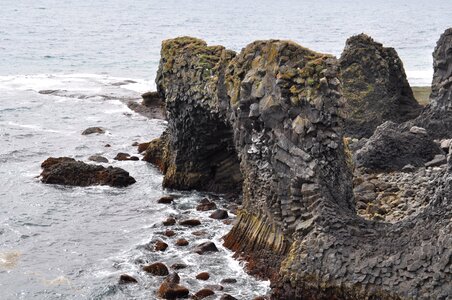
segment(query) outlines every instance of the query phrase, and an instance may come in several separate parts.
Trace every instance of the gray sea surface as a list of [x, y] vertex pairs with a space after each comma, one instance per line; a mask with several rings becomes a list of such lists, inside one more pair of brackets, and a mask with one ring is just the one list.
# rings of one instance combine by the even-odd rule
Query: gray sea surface
[[[251, 299], [268, 291], [269, 282], [257, 280], [244, 272], [242, 263], [232, 258], [232, 253], [221, 246], [221, 238], [232, 226], [208, 218], [209, 212], [198, 212], [194, 209], [198, 201], [207, 195], [202, 193], [169, 191], [161, 189], [162, 176], [156, 168], [142, 161], [116, 161], [112, 158], [119, 152], [137, 153], [131, 143], [147, 141], [159, 136], [166, 126], [166, 121], [147, 119], [129, 110], [125, 103], [130, 100], [138, 100], [141, 93], [155, 88], [154, 79], [159, 60], [160, 44], [163, 39], [186, 35], [202, 38], [210, 44], [220, 44], [237, 51], [256, 39], [290, 39], [315, 50], [339, 56], [348, 37], [364, 31], [384, 44], [395, 48], [402, 57], [411, 85], [430, 85], [432, 73], [431, 53], [440, 34], [452, 24], [452, 2], [448, 0], [414, 1], [350, 1], [267, 1], [171, 0], [163, 1], [141, 0], [130, 1], [122, 0], [0, 0], [0, 299], [156, 299], [155, 291], [163, 278], [146, 275], [140, 267], [159, 260], [169, 265], [182, 262], [189, 266], [179, 271], [184, 285], [194, 292], [209, 284], [218, 284], [224, 278], [236, 278], [239, 282], [223, 286], [225, 290], [208, 299], [216, 299], [226, 292], [240, 299]], [[98, 154], [108, 157], [110, 165], [125, 168], [138, 182], [128, 188], [92, 187], [85, 188], [44, 185], [39, 180], [41, 162], [50, 156], [68, 156], [88, 162], [88, 156]], [[199, 218], [202, 223], [201, 227], [190, 229], [174, 226], [177, 236], [170, 238], [160, 235], [165, 229], [160, 223], [170, 215], [180, 218]], [[201, 257], [190, 250], [195, 244], [209, 240], [215, 241], [220, 251], [216, 255]], [[161, 253], [150, 251], [148, 246], [156, 237], [170, 244], [168, 250]], [[138, 285], [122, 286], [117, 284], [119, 275], [125, 273], [137, 277]], [[81, 132], [89, 126], [102, 126], [107, 134], [82, 136]], [[156, 204], [158, 198], [170, 192], [178, 197], [174, 205]], [[208, 271], [212, 276], [206, 283], [193, 278], [201, 271]], [[174, 246], [175, 240], [184, 237], [191, 243], [187, 248]], [[191, 233], [204, 229], [208, 234], [198, 237]], [[219, 206], [228, 205], [221, 197], [217, 200]], [[41, 94], [41, 90], [55, 90], [53, 94]]]

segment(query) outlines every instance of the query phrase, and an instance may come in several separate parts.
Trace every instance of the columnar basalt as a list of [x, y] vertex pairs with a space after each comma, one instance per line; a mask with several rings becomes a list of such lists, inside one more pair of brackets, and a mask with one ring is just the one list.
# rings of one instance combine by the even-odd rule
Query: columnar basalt
[[[177, 39], [164, 41], [162, 45], [161, 59], [156, 81], [158, 93], [165, 99], [168, 122], [168, 127], [161, 140], [153, 142], [146, 156], [149, 160], [157, 162], [165, 175], [163, 185], [170, 188], [206, 190], [216, 192], [237, 192], [241, 186], [241, 177], [239, 166], [232, 139], [232, 129], [225, 117], [225, 107], [228, 103], [227, 99], [222, 99], [226, 96], [223, 77], [225, 68], [235, 53], [220, 46], [207, 46], [205, 42], [194, 38], [183, 37]], [[156, 150], [156, 145], [163, 145], [164, 149]]]
[[[428, 206], [418, 215], [393, 224], [367, 220], [356, 215], [352, 189], [352, 174], [341, 131], [341, 119], [338, 112], [342, 102], [337, 60], [333, 57], [314, 52], [291, 42], [274, 40], [253, 42], [236, 55], [220, 47], [207, 47], [204, 42], [189, 38], [164, 41], [157, 81], [158, 91], [166, 100], [168, 112], [169, 126], [162, 138], [150, 145], [151, 155], [165, 174], [164, 184], [171, 187], [212, 189], [223, 185], [242, 184], [243, 207], [232, 230], [225, 238], [225, 244], [249, 261], [248, 270], [254, 274], [272, 279], [272, 299], [366, 299], [433, 298], [444, 299], [452, 292], [447, 279], [451, 276], [452, 234], [452, 202], [449, 196], [452, 191], [452, 170], [446, 172]], [[227, 174], [242, 173], [243, 181], [218, 178], [212, 170], [218, 170], [217, 157], [235, 163]], [[219, 148], [218, 136], [224, 137], [225, 143]], [[206, 52], [210, 63], [204, 64]]]
[[414, 122], [417, 125], [426, 128], [431, 135], [436, 138], [452, 138], [452, 28], [448, 28], [441, 36], [433, 53], [433, 64], [434, 72], [432, 84], [432, 92], [430, 96], [430, 103], [422, 113]]
[[359, 34], [348, 39], [340, 59], [341, 75], [344, 99], [344, 106], [342, 110], [345, 117], [345, 133], [350, 136], [361, 138], [371, 136], [375, 128], [386, 121], [391, 121], [397, 123], [405, 122], [418, 116], [421, 111], [421, 107], [415, 99], [410, 86], [407, 80], [403, 65], [395, 49], [386, 47], [364, 34]]

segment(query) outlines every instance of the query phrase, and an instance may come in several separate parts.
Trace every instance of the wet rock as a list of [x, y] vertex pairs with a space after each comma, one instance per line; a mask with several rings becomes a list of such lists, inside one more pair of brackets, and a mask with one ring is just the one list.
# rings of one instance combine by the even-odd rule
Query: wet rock
[[128, 172], [120, 168], [108, 167], [106, 168], [102, 166], [89, 164], [66, 157], [55, 158], [51, 157], [42, 163], [41, 167], [43, 168], [41, 175], [41, 182], [48, 184], [56, 184], [76, 186], [105, 185], [116, 187], [125, 187], [136, 182], [134, 178], [130, 176]]
[[185, 239], [179, 239], [176, 241], [176, 245], [179, 246], [185, 246], [189, 245], [189, 242]]
[[127, 274], [121, 274], [119, 280], [119, 284], [126, 284], [137, 283], [137, 280], [133, 277]]
[[132, 143], [132, 146], [136, 147], [137, 145], [138, 147], [139, 143], [135, 141], [135, 142]]
[[118, 153], [114, 159], [114, 160], [123, 161], [131, 160], [134, 161], [138, 161], [139, 159], [138, 157], [134, 156], [130, 156], [130, 154], [126, 153], [120, 153], [122, 152]]
[[238, 299], [228, 294], [225, 294], [221, 296], [220, 300], [238, 300]]
[[163, 234], [168, 237], [171, 237], [175, 235], [176, 233], [172, 230], [166, 230]]
[[415, 99], [410, 86], [407, 80], [403, 65], [395, 49], [386, 47], [364, 34], [359, 34], [348, 39], [340, 60], [340, 70], [342, 81], [342, 91], [345, 99], [343, 111], [345, 118], [345, 131], [347, 135], [360, 138], [371, 136], [376, 127], [387, 121], [398, 123], [405, 122], [418, 116], [422, 108]]
[[196, 246], [192, 251], [201, 255], [206, 254], [210, 252], [218, 252], [218, 250], [214, 242], [205, 242]]
[[269, 300], [269, 297], [265, 296], [260, 296], [253, 298], [253, 300]]
[[227, 211], [222, 209], [218, 209], [209, 216], [210, 218], [215, 219], [227, 219], [229, 216]]
[[144, 271], [151, 274], [155, 276], [165, 276], [169, 274], [169, 271], [165, 264], [164, 264], [160, 262], [157, 262], [150, 265], [148, 265], [143, 267], [143, 271]]
[[204, 211], [213, 210], [217, 208], [217, 207], [215, 203], [210, 201], [206, 198], [203, 198], [199, 203], [197, 207], [195, 208], [199, 211]]
[[168, 248], [168, 244], [167, 244], [164, 242], [160, 240], [157, 240], [154, 244], [154, 251], [164, 251]]
[[158, 292], [158, 296], [167, 299], [186, 298], [189, 294], [189, 290], [185, 287], [179, 284], [180, 282], [180, 277], [176, 274], [178, 273], [172, 273], [163, 281], [159, 288]]
[[150, 92], [152, 91], [144, 93], [141, 96], [143, 100], [143, 105], [148, 106], [162, 106], [164, 105], [164, 101], [157, 92]]
[[380, 171], [400, 170], [406, 165], [410, 164], [414, 166], [422, 166], [427, 162], [434, 158], [435, 154], [440, 154], [441, 150], [437, 144], [427, 135], [423, 134], [414, 134], [406, 130], [401, 129], [397, 124], [388, 121], [377, 128], [374, 134], [360, 150], [356, 154], [356, 161], [358, 166], [371, 170]]
[[136, 101], [129, 101], [127, 104], [130, 109], [148, 118], [153, 119], [165, 119], [166, 115], [165, 104], [163, 99], [155, 92], [147, 92], [142, 95], [143, 101], [140, 103]]
[[171, 265], [171, 268], [175, 270], [177, 270], [184, 269], [188, 267], [188, 265], [184, 263], [173, 263], [175, 264]]
[[210, 296], [215, 294], [214, 291], [213, 291], [209, 289], [205, 288], [200, 290], [194, 295], [194, 299], [203, 299]]
[[417, 134], [427, 135], [427, 132], [425, 128], [420, 127], [416, 126], [412, 126], [409, 131], [410, 133]]
[[96, 133], [97, 134], [104, 134], [105, 132], [105, 130], [103, 128], [99, 127], [90, 127], [86, 129], [82, 132], [82, 135], [88, 135]]
[[214, 291], [221, 291], [225, 288], [223, 286], [216, 284], [209, 284], [205, 286], [205, 288], [210, 289]]
[[237, 279], [233, 278], [225, 278], [221, 280], [220, 283], [223, 284], [233, 284], [237, 283]]
[[103, 146], [105, 147], [111, 147], [111, 145], [110, 144], [106, 144], [106, 145]]
[[171, 217], [168, 217], [164, 222], [163, 220], [163, 225], [166, 226], [168, 226], [175, 225], [176, 221], [175, 218]]
[[144, 143], [140, 143], [139, 142], [138, 147], [137, 149], [138, 153], [142, 153], [142, 152], [146, 151], [146, 150], [149, 146], [150, 142], [146, 142]]
[[203, 236], [208, 234], [208, 232], [204, 230], [198, 230], [200, 231], [196, 231], [192, 232], [192, 235], [199, 236]]
[[160, 198], [157, 202], [161, 204], [170, 204], [174, 201], [174, 197], [168, 196], [164, 196]]
[[180, 225], [189, 227], [193, 227], [201, 225], [201, 222], [199, 220], [195, 219], [187, 219], [189, 220], [184, 220], [179, 222]]
[[93, 155], [89, 157], [88, 160], [101, 163], [107, 163], [109, 162], [108, 159], [100, 155]]
[[196, 275], [196, 279], [200, 280], [204, 280], [204, 281], [209, 279], [210, 278], [210, 274], [207, 272], [202, 272]]

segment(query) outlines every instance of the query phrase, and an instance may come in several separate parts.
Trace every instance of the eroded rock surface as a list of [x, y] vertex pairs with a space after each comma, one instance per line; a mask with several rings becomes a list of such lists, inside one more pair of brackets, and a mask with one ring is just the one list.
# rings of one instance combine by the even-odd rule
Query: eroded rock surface
[[[272, 299], [353, 299], [444, 298], [452, 292], [448, 280], [451, 274], [452, 237], [451, 233], [452, 203], [449, 196], [452, 191], [452, 165], [437, 182], [437, 187], [426, 207], [415, 216], [409, 217], [393, 224], [364, 219], [356, 214], [353, 192], [351, 155], [343, 141], [339, 108], [342, 103], [337, 61], [334, 57], [309, 50], [291, 42], [274, 40], [254, 42], [246, 47], [236, 56], [221, 47], [207, 47], [204, 42], [189, 37], [164, 41], [157, 83], [160, 92], [167, 102], [169, 127], [160, 140], [154, 142], [149, 155], [165, 173], [164, 185], [186, 189], [203, 187], [208, 190], [221, 185], [215, 172], [207, 176], [212, 161], [217, 161], [212, 155], [227, 158], [235, 168], [227, 169], [235, 174], [240, 160], [240, 171], [243, 176], [243, 207], [232, 230], [225, 238], [225, 244], [248, 261], [248, 270], [253, 274], [272, 279]], [[219, 135], [210, 131], [222, 131], [228, 155], [211, 140]], [[241, 180], [232, 181], [228, 178], [227, 185], [240, 184]], [[200, 137], [192, 132], [206, 134]]]
[[344, 106], [343, 111], [345, 118], [345, 133], [349, 136], [361, 138], [371, 136], [377, 126], [387, 121], [398, 123], [405, 122], [418, 116], [422, 108], [415, 99], [410, 86], [407, 80], [403, 65], [395, 49], [386, 47], [364, 34], [359, 34], [348, 39], [340, 60], [342, 87], [344, 98]]
[[134, 178], [130, 176], [128, 172], [120, 168], [108, 166], [107, 168], [100, 165], [87, 164], [83, 162], [67, 157], [54, 158], [50, 157], [42, 163], [41, 167], [43, 168], [41, 175], [41, 182], [48, 184], [56, 184], [76, 186], [105, 185], [116, 187], [125, 187], [136, 182]]

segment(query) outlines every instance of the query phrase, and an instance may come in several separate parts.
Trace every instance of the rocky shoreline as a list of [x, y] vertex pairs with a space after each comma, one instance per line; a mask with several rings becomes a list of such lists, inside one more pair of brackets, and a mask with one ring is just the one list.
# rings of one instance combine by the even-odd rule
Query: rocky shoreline
[[[435, 70], [429, 104], [424, 108], [417, 102], [406, 77], [402, 62], [394, 49], [385, 47], [364, 34], [350, 38], [340, 59], [308, 49], [289, 41], [272, 40], [252, 42], [238, 54], [219, 46], [209, 46], [202, 40], [184, 37], [163, 41], [160, 63], [156, 78], [157, 92], [144, 95], [144, 105], [154, 112], [165, 109], [168, 126], [160, 138], [137, 146], [146, 161], [155, 165], [164, 175], [163, 184], [165, 188], [227, 194], [232, 201], [241, 200], [234, 226], [224, 238], [224, 245], [247, 262], [246, 270], [251, 274], [271, 281], [270, 299], [446, 299], [451, 295], [452, 257], [452, 166], [449, 122], [452, 99], [452, 27], [442, 35], [433, 54]], [[157, 295], [166, 299], [188, 297], [190, 291], [181, 284], [177, 273], [170, 273], [164, 264], [145, 265], [146, 271], [157, 276], [165, 276]], [[163, 225], [192, 228], [199, 225], [199, 220], [178, 220], [170, 216]], [[215, 288], [207, 288], [192, 295], [194, 299], [215, 299]], [[193, 250], [201, 254], [218, 250], [214, 244], [200, 244]], [[160, 240], [152, 242], [154, 251], [166, 251], [167, 243]], [[200, 210], [214, 208], [214, 201], [199, 202]], [[228, 211], [214, 211], [210, 217], [227, 218]], [[133, 277], [123, 276], [120, 283], [134, 283]], [[167, 198], [158, 201], [169, 204], [175, 199]], [[191, 242], [177, 240], [179, 247]], [[235, 299], [230, 295], [223, 295], [221, 299]], [[201, 281], [209, 274], [198, 274]], [[163, 235], [171, 236], [170, 230]]]

